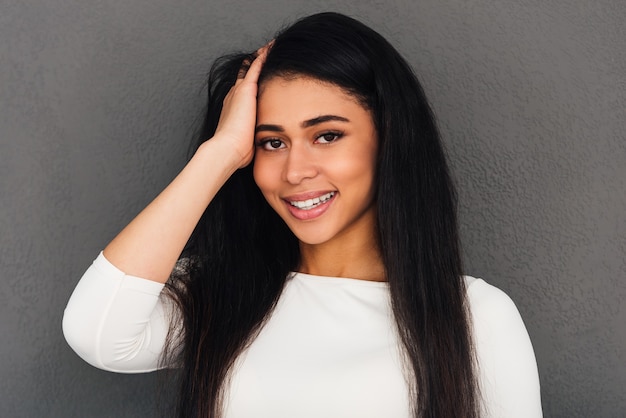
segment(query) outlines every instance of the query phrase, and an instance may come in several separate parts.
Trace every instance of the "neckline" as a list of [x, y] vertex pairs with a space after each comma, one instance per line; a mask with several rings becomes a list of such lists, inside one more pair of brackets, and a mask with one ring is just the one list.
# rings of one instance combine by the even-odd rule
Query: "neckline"
[[374, 281], [352, 278], [347, 277], [325, 276], [315, 275], [298, 272], [290, 272], [288, 278], [291, 279], [297, 279], [312, 282], [316, 282], [331, 285], [361, 286], [385, 289], [389, 288], [388, 282]]

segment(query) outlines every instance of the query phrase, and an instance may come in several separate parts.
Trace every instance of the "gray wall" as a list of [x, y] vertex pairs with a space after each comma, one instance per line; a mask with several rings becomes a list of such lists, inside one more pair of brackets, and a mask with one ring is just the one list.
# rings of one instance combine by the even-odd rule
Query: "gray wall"
[[462, 231], [468, 270], [507, 291], [518, 304], [534, 343], [540, 371], [545, 412], [548, 417], [623, 417], [626, 412], [626, 261], [626, 138], [626, 3], [622, 0], [474, 0], [428, 0], [331, 2], [310, 0], [259, 2], [248, 0], [203, 2], [152, 0], [85, 2], [76, 0], [0, 1], [0, 253], [2, 285], [0, 289], [0, 417], [96, 417], [153, 416], [155, 412], [155, 375], [126, 376], [99, 371], [82, 362], [64, 343], [60, 324], [64, 305], [81, 274], [112, 236], [169, 181], [183, 163], [189, 135], [203, 100], [202, 83], [213, 56], [237, 48], [258, 48], [279, 27], [297, 16], [328, 9], [346, 12], [367, 22], [387, 36], [408, 58], [421, 78], [436, 110], [460, 188]]

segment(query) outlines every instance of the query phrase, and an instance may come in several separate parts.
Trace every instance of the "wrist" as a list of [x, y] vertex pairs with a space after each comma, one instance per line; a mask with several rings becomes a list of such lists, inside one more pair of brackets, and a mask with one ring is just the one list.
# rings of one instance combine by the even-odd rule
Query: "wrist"
[[233, 146], [226, 140], [218, 136], [215, 136], [200, 145], [193, 158], [202, 160], [211, 165], [219, 164], [221, 166], [227, 171], [229, 176], [242, 166], [242, 158]]
[[252, 140], [242, 148], [242, 144], [240, 144], [231, 136], [220, 132], [215, 134], [211, 139], [202, 144], [210, 148], [212, 153], [217, 153], [220, 157], [224, 159], [224, 163], [230, 166], [234, 166], [233, 172], [248, 165], [252, 160], [254, 153], [254, 148]]

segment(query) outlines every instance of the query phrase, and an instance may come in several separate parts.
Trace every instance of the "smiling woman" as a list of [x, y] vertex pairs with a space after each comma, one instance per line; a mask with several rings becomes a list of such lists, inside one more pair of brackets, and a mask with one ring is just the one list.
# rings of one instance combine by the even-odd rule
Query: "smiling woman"
[[[326, 276], [360, 277], [368, 270], [379, 274], [371, 280], [385, 280], [384, 271], [375, 235], [374, 176], [376, 168], [378, 141], [371, 112], [338, 86], [306, 77], [288, 78], [274, 77], [261, 83], [258, 101], [256, 137], [257, 150], [254, 163], [254, 179], [269, 204], [280, 216], [299, 240], [301, 251], [315, 251], [316, 257], [301, 256], [300, 272]], [[358, 255], [359, 259], [371, 261], [372, 266], [356, 263], [345, 264], [338, 255], [344, 253], [346, 248], [354, 248], [353, 243], [363, 243], [368, 253]]]
[[208, 108], [204, 128], [193, 157], [175, 180], [106, 247], [79, 282], [66, 309], [63, 326], [67, 341], [82, 358], [99, 368], [120, 372], [143, 372], [171, 366], [180, 369], [179, 417], [541, 417], [538, 377], [532, 346], [515, 305], [504, 293], [480, 280], [463, 275], [460, 260], [454, 191], [431, 109], [409, 65], [383, 37], [357, 21], [331, 12], [303, 18], [277, 35], [275, 40], [255, 53], [230, 56], [217, 61], [210, 75]]

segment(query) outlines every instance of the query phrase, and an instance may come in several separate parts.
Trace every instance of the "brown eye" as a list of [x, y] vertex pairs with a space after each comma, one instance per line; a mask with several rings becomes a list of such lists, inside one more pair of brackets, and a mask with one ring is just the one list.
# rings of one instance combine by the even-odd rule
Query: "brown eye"
[[275, 140], [277, 139], [268, 141], [269, 146], [274, 149], [277, 149], [281, 147], [282, 143], [280, 140]]
[[325, 132], [317, 137], [316, 141], [320, 143], [325, 144], [331, 143], [335, 141], [340, 138], [343, 134], [340, 132]]
[[265, 150], [271, 151], [274, 150], [280, 149], [285, 147], [284, 142], [278, 139], [265, 139], [267, 140], [260, 141], [259, 146]]

